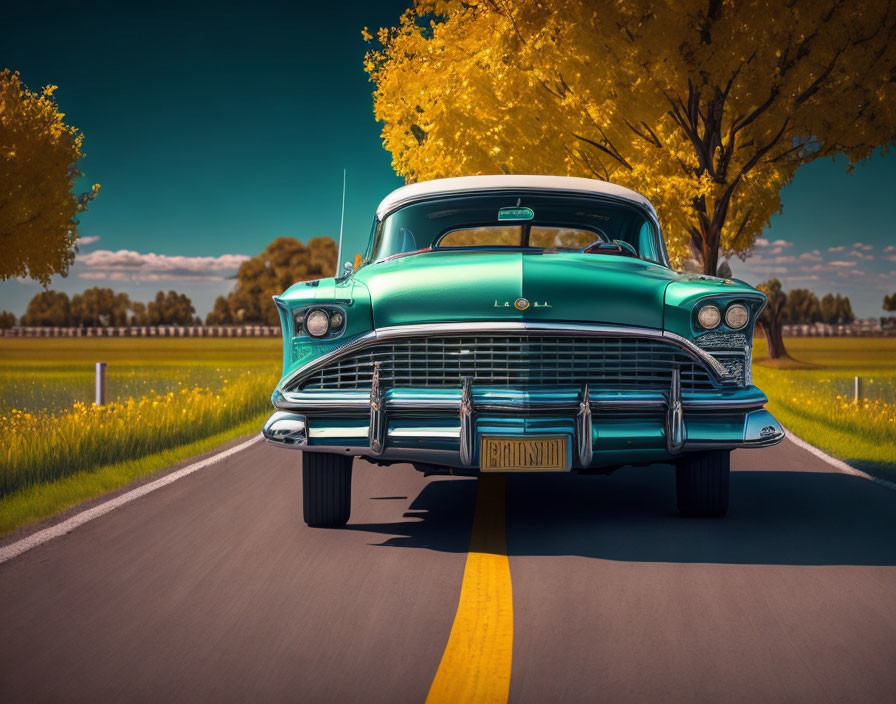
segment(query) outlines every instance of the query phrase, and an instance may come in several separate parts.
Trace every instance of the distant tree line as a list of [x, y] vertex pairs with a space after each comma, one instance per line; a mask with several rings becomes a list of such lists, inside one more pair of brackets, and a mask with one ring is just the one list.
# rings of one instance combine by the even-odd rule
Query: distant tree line
[[[768, 303], [757, 321], [767, 338], [769, 358], [775, 359], [788, 356], [783, 340], [782, 324], [813, 324], [818, 322], [835, 325], [852, 323], [855, 319], [849, 297], [827, 293], [819, 300], [815, 293], [807, 289], [793, 289], [785, 294], [780, 280], [773, 278], [757, 287], [767, 295]], [[886, 297], [883, 306], [886, 308]]]
[[786, 301], [782, 313], [782, 324], [813, 324], [819, 322], [827, 324], [848, 324], [856, 320], [848, 297], [829, 293], [820, 299], [811, 291], [807, 289], [793, 289], [788, 292]]
[[127, 294], [114, 292], [111, 288], [94, 287], [70, 298], [64, 291], [42, 291], [33, 297], [20, 321], [21, 325], [29, 327], [97, 327], [134, 325], [188, 325], [202, 323], [195, 315], [195, 309], [189, 297], [174, 291], [159, 291], [154, 299], [147, 304], [131, 300]]
[[212, 311], [206, 317], [206, 325], [254, 324], [279, 326], [279, 318], [275, 307], [272, 302], [272, 296], [280, 294], [296, 282], [331, 277], [336, 270], [337, 247], [335, 241], [328, 237], [318, 237], [310, 239], [306, 246], [294, 238], [282, 237], [274, 240], [258, 255], [244, 262], [238, 270], [236, 285], [231, 293], [217, 298]]
[[[206, 317], [206, 325], [279, 325], [279, 318], [271, 297], [280, 294], [296, 282], [331, 277], [336, 270], [337, 247], [333, 239], [326, 237], [311, 238], [306, 245], [293, 238], [282, 237], [274, 240], [258, 255], [246, 261], [239, 267], [233, 292], [216, 299], [213, 309]], [[48, 290], [39, 293], [29, 302], [26, 312], [19, 322], [24, 327], [78, 327], [180, 325], [202, 324], [189, 297], [174, 291], [158, 292], [155, 299], [146, 304], [131, 300], [126, 293], [116, 293], [110, 288], [95, 287], [70, 297], [64, 292]], [[3, 311], [0, 315], [0, 329], [12, 327], [16, 321], [14, 314]]]

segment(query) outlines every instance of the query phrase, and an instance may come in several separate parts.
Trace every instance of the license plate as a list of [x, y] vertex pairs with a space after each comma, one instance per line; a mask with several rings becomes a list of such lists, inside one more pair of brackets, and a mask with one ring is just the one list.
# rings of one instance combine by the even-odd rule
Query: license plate
[[519, 438], [512, 438], [497, 436], [483, 436], [481, 440], [480, 455], [480, 468], [482, 472], [497, 471], [564, 471], [568, 470], [567, 455], [567, 440], [565, 436], [554, 436]]

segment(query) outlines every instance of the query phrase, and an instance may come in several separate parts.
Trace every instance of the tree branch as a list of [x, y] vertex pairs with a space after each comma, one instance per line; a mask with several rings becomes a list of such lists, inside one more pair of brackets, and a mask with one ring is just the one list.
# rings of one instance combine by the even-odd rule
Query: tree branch
[[617, 152], [601, 144], [583, 136], [573, 133], [572, 136], [579, 140], [588, 144], [610, 156], [631, 171], [633, 167]]

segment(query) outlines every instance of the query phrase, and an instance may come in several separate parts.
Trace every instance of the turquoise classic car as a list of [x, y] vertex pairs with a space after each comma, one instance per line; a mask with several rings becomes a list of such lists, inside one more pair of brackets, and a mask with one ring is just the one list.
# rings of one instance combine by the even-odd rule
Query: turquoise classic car
[[379, 204], [367, 250], [335, 278], [297, 283], [276, 299], [283, 332], [283, 375], [271, 399], [276, 409], [262, 430], [268, 442], [302, 451], [304, 519], [311, 526], [340, 526], [349, 519], [353, 457], [380, 464], [409, 463], [423, 473], [473, 475], [495, 472], [558, 472], [607, 473], [625, 465], [675, 464], [678, 511], [689, 516], [723, 516], [728, 508], [730, 451], [735, 448], [772, 446], [784, 437], [782, 426], [765, 410], [766, 396], [751, 383], [751, 358], [754, 324], [766, 298], [744, 282], [672, 271], [654, 208], [645, 197], [614, 184], [579, 178], [535, 176], [480, 176], [429, 181], [400, 187]]

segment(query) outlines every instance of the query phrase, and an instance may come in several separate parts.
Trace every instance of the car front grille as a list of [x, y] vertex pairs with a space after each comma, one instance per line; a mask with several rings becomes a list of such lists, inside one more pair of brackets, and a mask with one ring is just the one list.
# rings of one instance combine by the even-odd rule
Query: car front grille
[[357, 390], [370, 388], [375, 361], [380, 363], [380, 381], [386, 387], [460, 387], [462, 377], [471, 377], [473, 384], [509, 387], [579, 385], [588, 383], [593, 389], [668, 390], [674, 369], [680, 369], [682, 391], [709, 390], [718, 387], [703, 363], [672, 343], [647, 337], [580, 337], [541, 335], [477, 335], [410, 338], [379, 342], [336, 358], [323, 367], [297, 379], [287, 390]]

